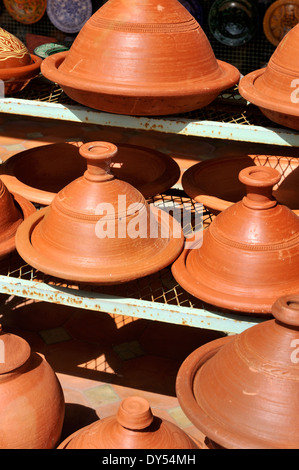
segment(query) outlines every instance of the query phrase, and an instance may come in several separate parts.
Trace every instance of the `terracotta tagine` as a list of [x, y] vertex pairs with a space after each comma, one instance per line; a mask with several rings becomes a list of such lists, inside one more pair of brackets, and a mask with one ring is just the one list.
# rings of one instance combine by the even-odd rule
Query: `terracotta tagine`
[[43, 356], [38, 353], [32, 352], [28, 342], [16, 335], [3, 332], [0, 327], [0, 438], [0, 449], [52, 449], [57, 446], [60, 438], [64, 419], [65, 406], [63, 392], [59, 382], [53, 370]]
[[64, 52], [47, 57], [42, 64], [41, 71], [45, 77], [59, 84], [70, 98], [79, 103], [106, 112], [128, 115], [162, 115], [182, 113], [203, 107], [213, 101], [221, 91], [239, 82], [240, 72], [232, 65], [216, 59], [210, 44], [201, 26], [183, 5], [177, 0], [155, 0], [142, 2], [115, 0], [109, 0], [96, 11], [83, 26], [68, 52]]
[[275, 0], [268, 8], [263, 19], [263, 27], [264, 33], [268, 40], [276, 47], [283, 38], [299, 21], [299, 0]]
[[117, 152], [117, 147], [113, 144], [105, 142], [90, 142], [80, 146], [80, 154], [87, 160], [87, 169], [82, 177], [76, 179], [60, 191], [55, 197], [50, 205], [24, 221], [19, 228], [16, 235], [16, 248], [26, 262], [45, 273], [68, 280], [98, 284], [115, 284], [135, 279], [158, 271], [173, 262], [183, 249], [184, 237], [180, 224], [167, 213], [147, 203], [141, 193], [128, 183], [118, 179], [110, 172], [111, 159]]
[[237, 335], [225, 337], [208, 343], [191, 353], [179, 368], [176, 384], [176, 391], [179, 402], [184, 412], [191, 421], [212, 443], [212, 448], [219, 446], [231, 449], [299, 449], [299, 424], [298, 417], [299, 407], [298, 394], [299, 372], [298, 350], [299, 320], [299, 295], [284, 296], [275, 301], [272, 310], [274, 318], [251, 327]]
[[174, 424], [166, 420], [160, 418], [154, 415], [147, 400], [141, 397], [136, 396], [132, 396], [122, 400], [116, 416], [107, 417], [97, 421], [77, 431], [67, 438], [59, 445], [58, 449], [198, 449], [197, 444], [182, 430]]
[[272, 55], [266, 67], [259, 69], [248, 74], [240, 80], [239, 87], [239, 91], [242, 97], [258, 107], [267, 118], [276, 123], [292, 129], [299, 130], [299, 47], [299, 24], [298, 24], [288, 32], [281, 41]]
[[18, 227], [22, 222], [25, 219], [37, 209], [28, 201], [24, 197], [10, 193], [4, 183], [0, 179], [0, 211], [1, 215], [0, 224], [0, 259], [1, 259], [7, 256], [15, 250], [15, 234]]
[[185, 192], [197, 202], [202, 204], [214, 214], [216, 215], [244, 197], [246, 193], [245, 187], [238, 178], [239, 172], [243, 169], [254, 164], [258, 167], [263, 166], [275, 168], [280, 172], [281, 178], [278, 184], [273, 187], [273, 194], [279, 203], [283, 204], [290, 208], [299, 216], [298, 186], [299, 188], [299, 161], [298, 157], [269, 155], [241, 155], [222, 158], [217, 158], [197, 163], [189, 168], [183, 173], [182, 180], [182, 185]]
[[17, 37], [0, 27], [0, 78], [4, 83], [4, 92], [6, 97], [20, 91], [28, 84], [30, 80], [38, 75], [40, 71], [40, 65], [43, 60], [34, 55], [29, 53], [26, 47]]
[[[39, 146], [16, 154], [4, 162], [0, 168], [0, 177], [10, 191], [23, 196], [34, 202], [46, 205], [50, 204], [58, 191], [75, 179], [82, 175], [86, 168], [86, 162], [80, 157], [79, 148], [83, 142], [65, 142]], [[112, 173], [118, 178], [128, 182], [142, 193], [145, 198], [153, 196], [167, 190], [177, 182], [180, 176], [180, 167], [170, 156], [156, 150], [140, 146], [127, 144], [118, 144], [118, 153], [114, 157], [111, 166]]]
[[272, 195], [272, 189], [280, 180], [280, 173], [274, 168], [253, 166], [240, 170], [239, 179], [246, 187], [247, 194], [241, 200], [218, 214], [203, 234], [202, 241], [183, 251], [181, 255], [172, 266], [172, 272], [178, 283], [191, 294], [210, 304], [229, 310], [262, 315], [271, 313], [271, 307], [277, 297], [287, 294], [296, 293], [299, 289], [299, 218], [292, 210], [278, 203]]

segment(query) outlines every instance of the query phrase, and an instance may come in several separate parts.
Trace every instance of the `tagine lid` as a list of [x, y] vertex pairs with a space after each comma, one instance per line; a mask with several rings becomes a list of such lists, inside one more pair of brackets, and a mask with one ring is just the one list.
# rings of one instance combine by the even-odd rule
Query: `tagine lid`
[[148, 402], [145, 398], [138, 396], [131, 396], [124, 399], [120, 404], [117, 414], [114, 416], [104, 418], [93, 423], [72, 434], [60, 444], [59, 449], [163, 449], [198, 449], [197, 444], [182, 430], [174, 424], [166, 420], [161, 419], [154, 415]]
[[[164, 99], [175, 94], [188, 96], [196, 91], [204, 93], [228, 88], [238, 82], [240, 73], [234, 66], [216, 59], [210, 44], [201, 26], [183, 5], [177, 0], [155, 0], [149, 3], [136, 4], [135, 0], [129, 0], [125, 4], [120, 0], [109, 0], [98, 9], [84, 25], [72, 45], [69, 51], [45, 59], [42, 65], [42, 73], [49, 79], [70, 88], [109, 95], [134, 96], [142, 97], [149, 92], [151, 97], [163, 95]], [[84, 45], [89, 44], [88, 51]]]
[[298, 351], [299, 313], [299, 295], [285, 295], [274, 302], [272, 310], [274, 318], [255, 325], [236, 335], [213, 341], [195, 350], [183, 363], [177, 375], [176, 390], [178, 399], [183, 410], [195, 426], [216, 443], [226, 448], [299, 448], [299, 423], [297, 418], [299, 410], [298, 393], [299, 368]]
[[243, 98], [256, 105], [264, 109], [286, 114], [292, 116], [298, 117], [299, 115], [297, 95], [299, 70], [299, 56], [298, 52], [299, 34], [299, 24], [297, 24], [282, 39], [272, 55], [266, 67], [254, 71], [241, 78], [239, 85], [239, 91]]
[[282, 177], [275, 168], [251, 166], [240, 171], [239, 178], [246, 188], [246, 194], [241, 201], [235, 203], [216, 216], [206, 230], [204, 230], [202, 244], [195, 243], [194, 247], [184, 250], [172, 266], [172, 272], [177, 281], [183, 288], [196, 297], [218, 307], [245, 313], [268, 315], [277, 296], [294, 293], [299, 290], [298, 272], [299, 268], [299, 220], [297, 215], [289, 208], [277, 202], [272, 193], [274, 187]]
[[[21, 224], [16, 233], [16, 247], [21, 257], [27, 262], [43, 272], [63, 279], [98, 284], [114, 284], [131, 280], [151, 274], [167, 266], [177, 257], [183, 248], [184, 238], [180, 224], [169, 215], [148, 204], [142, 194], [130, 184], [115, 177], [111, 171], [111, 160], [117, 152], [117, 146], [108, 142], [96, 142], [83, 143], [79, 149], [81, 156], [87, 160], [87, 168], [83, 175], [70, 183], [57, 193], [49, 207], [44, 208]], [[161, 233], [167, 234], [161, 237]]]
[[0, 324], [0, 359], [1, 357], [0, 366], [0, 375], [8, 373], [14, 371], [23, 365], [29, 358], [31, 354], [31, 349], [29, 345], [26, 340], [21, 337], [14, 334], [4, 332]]

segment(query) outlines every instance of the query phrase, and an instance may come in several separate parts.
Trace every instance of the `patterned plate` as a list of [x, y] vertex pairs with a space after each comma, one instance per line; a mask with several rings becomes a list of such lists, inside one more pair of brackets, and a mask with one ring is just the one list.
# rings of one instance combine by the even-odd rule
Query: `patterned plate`
[[92, 14], [92, 4], [91, 0], [47, 0], [47, 13], [50, 20], [55, 27], [61, 31], [67, 33], [75, 33], [79, 32], [85, 23], [89, 18]]
[[31, 24], [35, 23], [40, 20], [43, 16], [46, 10], [47, 4], [47, 0], [25, 0], [21, 2], [17, 0], [4, 0], [4, 4], [8, 12], [12, 18], [23, 24]]

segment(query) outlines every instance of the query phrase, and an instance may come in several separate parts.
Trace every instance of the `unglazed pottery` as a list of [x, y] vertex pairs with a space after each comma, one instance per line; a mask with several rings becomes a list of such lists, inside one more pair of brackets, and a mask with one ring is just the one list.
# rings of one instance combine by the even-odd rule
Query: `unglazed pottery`
[[22, 90], [29, 82], [30, 80], [38, 75], [40, 71], [40, 65], [42, 61], [39, 57], [29, 53], [25, 45], [16, 37], [2, 28], [0, 28], [0, 78], [4, 83], [4, 91], [5, 95], [10, 95]]
[[210, 44], [204, 32], [196, 20], [178, 0], [156, 0], [143, 2], [115, 0], [109, 0], [97, 10], [85, 24], [74, 41], [69, 51], [53, 55], [45, 59], [41, 69], [44, 76], [60, 85], [68, 96], [78, 103], [100, 110], [113, 113], [129, 115], [162, 115], [182, 113], [206, 106], [216, 98], [221, 91], [237, 83], [240, 76], [239, 71], [231, 65], [216, 59]]
[[258, 11], [255, 3], [249, 0], [239, 0], [235, 1], [229, 0], [216, 0], [212, 5], [209, 11], [208, 20], [210, 30], [214, 37], [221, 43], [227, 46], [240, 46], [250, 41], [254, 36], [257, 30], [259, 18]]
[[166, 420], [160, 418], [154, 415], [147, 400], [138, 396], [132, 396], [123, 400], [120, 405], [116, 416], [107, 417], [97, 421], [81, 429], [74, 433], [66, 439], [59, 445], [58, 449], [198, 449], [198, 445], [182, 430], [174, 424]]
[[60, 439], [64, 418], [65, 408], [63, 392], [60, 384], [53, 370], [42, 355], [32, 351], [27, 341], [16, 335], [3, 332], [0, 325], [0, 339], [1, 357], [0, 368], [0, 449], [52, 449], [57, 447]]
[[280, 180], [280, 173], [275, 168], [254, 166], [242, 169], [239, 175], [240, 180], [246, 187], [246, 197], [219, 213], [204, 232], [202, 241], [185, 250], [172, 266], [172, 272], [178, 283], [191, 294], [210, 304], [229, 310], [262, 315], [270, 315], [273, 302], [281, 295], [296, 293], [299, 289], [299, 217], [291, 210], [285, 206], [277, 203], [272, 194], [272, 189]]
[[212, 448], [219, 446], [230, 449], [299, 449], [299, 426], [298, 415], [299, 409], [298, 394], [299, 372], [298, 349], [299, 321], [299, 294], [284, 296], [275, 301], [272, 310], [274, 318], [251, 327], [239, 334], [215, 340], [200, 347], [185, 359], [178, 372], [176, 383], [176, 391], [179, 402], [186, 415], [197, 428], [215, 444]]
[[35, 212], [35, 207], [28, 200], [21, 196], [10, 193], [4, 183], [0, 180], [0, 211], [1, 215], [0, 222], [0, 259], [1, 259], [7, 256], [15, 250], [15, 234], [18, 227], [22, 222], [26, 218], [30, 215]]
[[239, 91], [243, 98], [258, 106], [263, 114], [273, 122], [292, 129], [299, 130], [299, 43], [299, 24], [298, 24], [288, 32], [281, 41], [272, 55], [266, 67], [259, 69], [248, 74], [240, 80], [239, 87]]
[[[67, 142], [40, 146], [16, 154], [7, 160], [0, 167], [0, 177], [9, 190], [34, 202], [46, 205], [50, 204], [57, 192], [75, 179], [82, 175], [86, 168], [86, 162], [80, 157], [79, 148], [84, 142]], [[167, 190], [178, 181], [180, 174], [179, 165], [169, 156], [161, 152], [146, 147], [127, 144], [118, 144], [118, 151], [111, 164], [111, 171], [118, 178], [128, 182], [142, 193], [145, 199]]]
[[234, 203], [239, 201], [246, 193], [245, 186], [239, 181], [238, 176], [239, 172], [243, 169], [254, 164], [257, 166], [268, 166], [276, 169], [280, 172], [281, 176], [279, 183], [273, 189], [273, 194], [279, 203], [283, 204], [290, 208], [299, 216], [298, 186], [299, 188], [299, 157], [267, 155], [244, 155], [221, 158], [217, 158], [197, 163], [184, 172], [182, 178], [182, 185], [185, 192], [197, 202], [202, 204], [216, 215]]
[[263, 27], [264, 33], [268, 40], [276, 47], [283, 38], [299, 21], [299, 0], [277, 0], [269, 6], [265, 14], [263, 21]]
[[78, 33], [92, 14], [92, 0], [47, 0], [47, 13], [48, 17], [53, 25], [58, 29], [66, 33]]
[[21, 1], [15, 0], [3, 0], [5, 5], [6, 9], [12, 18], [20, 23], [25, 24], [32, 24], [37, 22], [44, 16], [46, 9], [47, 4], [47, 0], [25, 0]]
[[43, 272], [63, 279], [94, 284], [115, 284], [128, 281], [154, 273], [167, 266], [179, 255], [183, 247], [184, 237], [180, 224], [166, 212], [148, 204], [140, 192], [128, 183], [116, 178], [110, 171], [111, 160], [117, 152], [117, 147], [113, 144], [105, 142], [90, 142], [80, 146], [80, 154], [87, 160], [87, 169], [82, 177], [78, 178], [62, 189], [55, 197], [50, 205], [24, 221], [17, 230], [16, 245], [18, 252], [25, 261]]

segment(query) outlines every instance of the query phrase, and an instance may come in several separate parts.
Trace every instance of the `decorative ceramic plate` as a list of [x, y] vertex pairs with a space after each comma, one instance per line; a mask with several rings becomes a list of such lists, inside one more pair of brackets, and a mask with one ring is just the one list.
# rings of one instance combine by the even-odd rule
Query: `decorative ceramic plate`
[[277, 0], [268, 8], [265, 14], [263, 21], [263, 27], [264, 33], [268, 40], [276, 47], [282, 39], [299, 21], [299, 0]]
[[34, 49], [34, 54], [43, 59], [47, 57], [52, 54], [68, 50], [70, 48], [62, 44], [56, 43], [46, 43], [38, 46]]
[[228, 46], [239, 46], [244, 44], [251, 40], [257, 30], [258, 24], [258, 10], [254, 3], [248, 0], [239, 0], [235, 1], [231, 0], [216, 0], [213, 4], [209, 12], [208, 21], [210, 30], [214, 37], [221, 43]]
[[40, 20], [43, 16], [46, 10], [47, 4], [47, 0], [26, 0], [22, 1], [12, 0], [4, 0], [4, 4], [10, 16], [19, 22], [25, 24], [31, 24], [35, 23]]
[[80, 31], [83, 26], [92, 14], [92, 4], [91, 0], [47, 0], [47, 13], [50, 20], [54, 26], [58, 29], [63, 32], [70, 33], [76, 33]]

